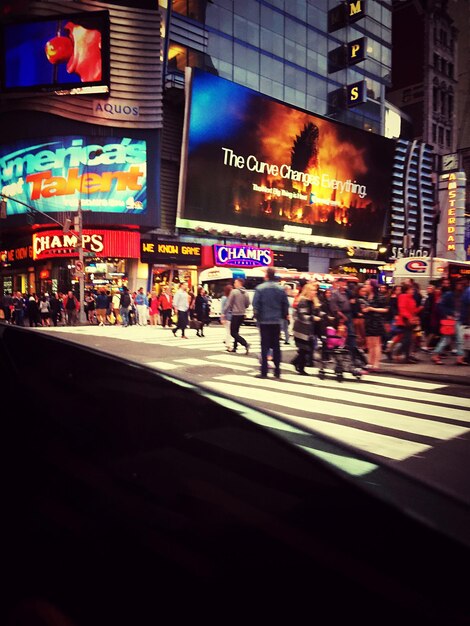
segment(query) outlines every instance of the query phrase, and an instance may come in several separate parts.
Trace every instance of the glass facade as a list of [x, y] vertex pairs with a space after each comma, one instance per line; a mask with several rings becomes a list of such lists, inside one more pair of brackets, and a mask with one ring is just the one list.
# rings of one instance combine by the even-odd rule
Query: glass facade
[[[363, 18], [328, 33], [328, 12], [341, 4], [336, 0], [220, 0], [206, 1], [183, 0], [172, 3], [173, 20], [180, 18], [197, 23], [203, 28], [207, 43], [198, 55], [190, 53], [192, 43], [187, 41], [185, 47], [172, 35], [181, 29], [170, 29], [169, 70], [172, 66], [182, 70], [185, 64], [194, 65], [274, 98], [316, 114], [332, 117], [345, 123], [378, 133], [382, 131], [384, 88], [390, 81], [391, 63], [391, 0], [368, 0], [364, 5], [360, 0], [348, 4], [350, 11], [365, 9]], [[366, 60], [335, 72], [328, 72], [328, 54], [338, 47], [366, 37]], [[367, 102], [352, 108], [331, 109], [328, 94], [340, 88], [366, 80]]]

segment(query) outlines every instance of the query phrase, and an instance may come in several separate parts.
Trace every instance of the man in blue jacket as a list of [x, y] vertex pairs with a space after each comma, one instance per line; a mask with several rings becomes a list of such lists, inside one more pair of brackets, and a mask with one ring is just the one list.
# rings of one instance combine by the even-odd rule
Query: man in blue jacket
[[274, 377], [280, 379], [280, 366], [281, 358], [280, 339], [281, 321], [288, 317], [289, 305], [287, 294], [277, 282], [274, 268], [270, 267], [266, 270], [265, 281], [256, 288], [253, 299], [253, 305], [254, 315], [260, 330], [261, 342], [261, 372], [256, 378], [266, 378], [268, 370], [268, 356], [269, 350], [272, 350], [273, 360], [275, 368]]

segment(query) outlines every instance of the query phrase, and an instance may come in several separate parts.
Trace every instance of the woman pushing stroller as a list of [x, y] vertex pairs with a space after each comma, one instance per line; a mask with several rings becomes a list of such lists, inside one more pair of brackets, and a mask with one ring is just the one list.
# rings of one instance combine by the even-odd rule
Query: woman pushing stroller
[[312, 282], [308, 282], [303, 287], [297, 302], [295, 310], [295, 318], [293, 326], [293, 333], [294, 339], [297, 349], [297, 355], [291, 362], [295, 367], [296, 371], [301, 375], [308, 375], [304, 368], [313, 363], [313, 356], [316, 345], [316, 339], [319, 335], [321, 318], [321, 303], [318, 292], [318, 283]]

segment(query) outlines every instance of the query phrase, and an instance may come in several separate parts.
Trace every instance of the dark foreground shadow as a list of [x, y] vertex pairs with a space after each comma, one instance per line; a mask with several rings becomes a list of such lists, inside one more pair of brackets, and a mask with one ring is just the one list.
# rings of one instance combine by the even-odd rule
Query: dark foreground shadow
[[[320, 625], [356, 622], [362, 624], [469, 624], [467, 575], [470, 550], [464, 540], [441, 532], [430, 522], [371, 494], [367, 489], [269, 431], [247, 420], [233, 405], [213, 401], [198, 389], [122, 360], [32, 331], [0, 325], [0, 381], [2, 392], [2, 566], [4, 571], [0, 622], [9, 625], [109, 626], [194, 622], [203, 624], [299, 622], [303, 618]], [[386, 468], [368, 477], [376, 489], [394, 475]], [[425, 491], [428, 511], [442, 506], [442, 500]]]

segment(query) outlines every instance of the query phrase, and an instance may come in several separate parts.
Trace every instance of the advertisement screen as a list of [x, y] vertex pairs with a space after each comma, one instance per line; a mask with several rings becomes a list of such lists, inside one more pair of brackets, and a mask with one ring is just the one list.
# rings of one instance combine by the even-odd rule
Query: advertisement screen
[[214, 75], [193, 70], [187, 115], [186, 163], [184, 192], [180, 196], [177, 226], [197, 227], [201, 222], [254, 227], [273, 231], [288, 230], [285, 225], [310, 228], [313, 235], [377, 243], [382, 239], [384, 224], [391, 197], [392, 168], [395, 143], [391, 140], [292, 108]]
[[145, 141], [123, 137], [102, 138], [92, 137], [69, 136], [65, 137], [52, 137], [45, 140], [23, 141], [12, 145], [0, 146], [0, 188], [3, 195], [7, 197], [7, 216], [28, 213], [28, 207], [45, 213], [77, 210], [80, 201], [82, 210], [109, 213], [143, 214], [146, 210], [147, 170], [147, 153]]
[[2, 45], [2, 89], [7, 92], [16, 91], [53, 91], [72, 90], [76, 88], [93, 88], [93, 93], [109, 92], [109, 15], [107, 11], [76, 13], [1, 25]]

